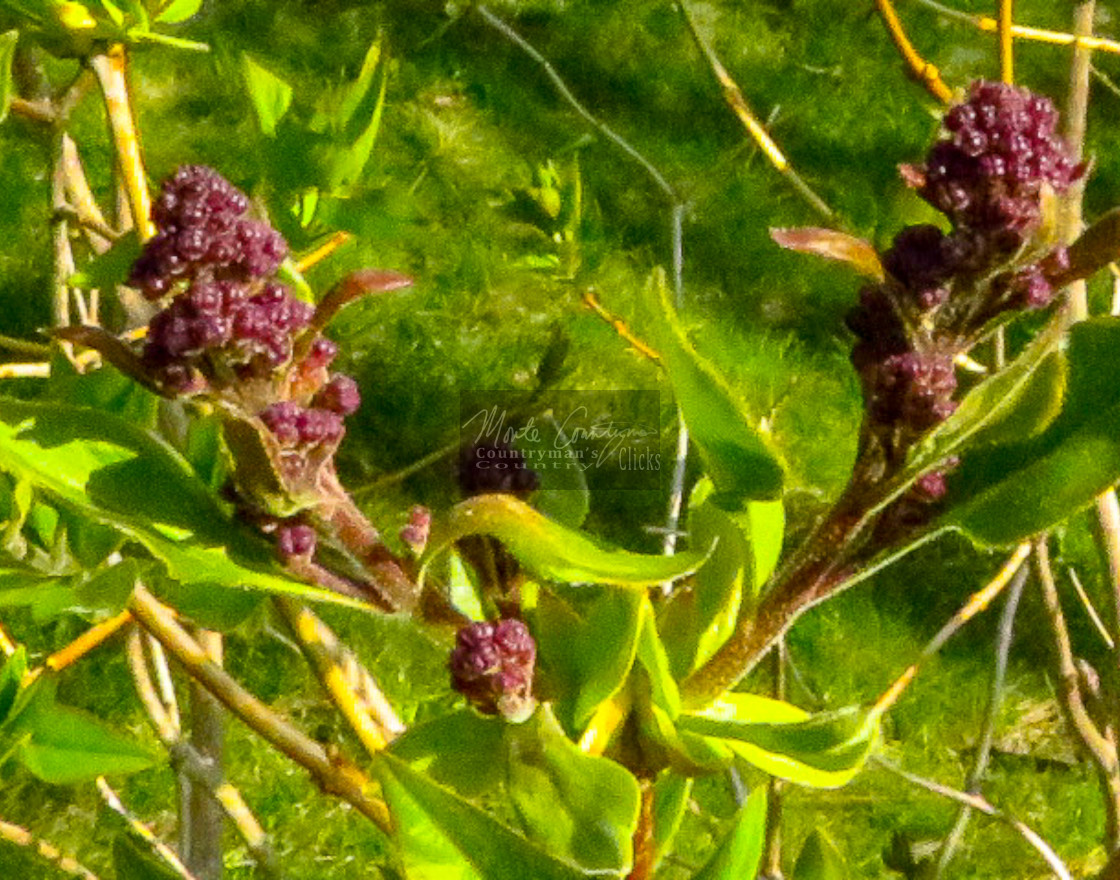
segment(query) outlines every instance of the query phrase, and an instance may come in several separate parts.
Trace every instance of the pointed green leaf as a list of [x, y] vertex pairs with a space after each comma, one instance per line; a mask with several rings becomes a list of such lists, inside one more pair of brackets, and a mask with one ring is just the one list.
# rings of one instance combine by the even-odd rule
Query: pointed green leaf
[[756, 877], [760, 866], [765, 839], [767, 811], [767, 792], [765, 786], [760, 785], [752, 791], [736, 816], [733, 826], [712, 857], [695, 876], [693, 880], [745, 880]]
[[671, 669], [669, 659], [659, 633], [656, 618], [648, 596], [642, 596], [640, 632], [637, 649], [637, 655], [649, 678], [652, 700], [674, 720], [679, 714], [681, 706], [679, 691]]
[[285, 81], [255, 61], [247, 54], [243, 54], [241, 60], [241, 71], [261, 130], [267, 137], [275, 137], [277, 125], [287, 112], [291, 104], [293, 92], [291, 86]]
[[33, 685], [34, 693], [27, 704], [12, 720], [12, 732], [23, 739], [18, 754], [20, 760], [28, 770], [46, 782], [58, 784], [70, 784], [93, 779], [100, 775], [137, 772], [154, 764], [157, 756], [133, 738], [117, 733], [87, 713], [57, 704], [55, 700], [56, 681], [47, 679]]
[[814, 829], [805, 840], [793, 870], [791, 880], [845, 880], [848, 874], [843, 858], [832, 841], [819, 829]]
[[563, 721], [573, 730], [583, 729], [598, 705], [618, 691], [626, 681], [636, 655], [641, 622], [642, 595], [636, 592], [605, 588], [583, 588], [567, 602], [550, 591], [542, 591], [531, 619], [531, 629], [537, 641], [540, 667], [556, 691], [557, 708]]
[[6, 119], [9, 112], [14, 90], [12, 78], [12, 65], [19, 34], [18, 30], [10, 30], [0, 35], [0, 124]]
[[153, 854], [150, 845], [136, 841], [129, 833], [121, 833], [114, 839], [112, 848], [113, 862], [116, 877], [131, 880], [182, 880], [182, 874], [171, 867], [162, 859]]
[[562, 582], [612, 584], [633, 587], [642, 587], [677, 579], [696, 570], [705, 559], [708, 553], [694, 550], [671, 557], [639, 554], [620, 549], [604, 547], [583, 533], [565, 527], [546, 518], [533, 508], [509, 494], [478, 495], [461, 503], [436, 524], [422, 562], [425, 570], [434, 556], [462, 537], [480, 534], [496, 537], [528, 568], [543, 577]]
[[653, 826], [654, 832], [655, 860], [659, 861], [670, 848], [679, 829], [691, 795], [693, 779], [670, 770], [661, 772], [654, 784]]
[[640, 806], [640, 790], [636, 779], [621, 766], [605, 758], [586, 755], [565, 736], [546, 704], [528, 724], [506, 725], [509, 797], [529, 837], [550, 853], [590, 874], [624, 874], [632, 863], [632, 837], [636, 828]]
[[767, 438], [747, 412], [742, 402], [712, 364], [700, 356], [690, 342], [672, 304], [664, 272], [658, 269], [645, 286], [646, 309], [654, 316], [654, 342], [661, 354], [681, 412], [706, 469], [716, 488], [714, 499], [721, 507], [736, 509], [748, 499], [774, 499], [781, 495], [784, 475], [782, 464]]
[[584, 872], [560, 861], [482, 810], [434, 782], [391, 753], [380, 753], [373, 765], [392, 815], [392, 837], [408, 880], [523, 880], [529, 876], [537, 880], [574, 880], [587, 876]]
[[1120, 319], [1101, 318], [1079, 323], [1070, 330], [1066, 357], [1069, 367], [1069, 390], [1060, 414], [1044, 432], [1027, 442], [990, 449], [973, 450], [964, 460], [953, 485], [953, 507], [936, 523], [937, 527], [960, 529], [980, 544], [995, 546], [1011, 544], [1051, 527], [1089, 503], [1120, 478], [1120, 389], [1109, 377], [1120, 358]]
[[680, 729], [718, 738], [745, 760], [772, 775], [810, 787], [831, 788], [842, 786], [852, 779], [863, 766], [879, 739], [879, 716], [857, 707], [852, 707], [811, 715], [787, 703], [746, 694], [731, 694], [699, 713], [680, 716]]
[[2, 726], [13, 706], [21, 683], [28, 667], [25, 647], [20, 645], [12, 655], [6, 659], [4, 664], [0, 671], [0, 726]]
[[440, 784], [450, 787], [464, 797], [473, 798], [497, 790], [504, 781], [506, 756], [505, 731], [507, 727], [519, 728], [523, 725], [509, 725], [498, 717], [485, 717], [470, 709], [463, 709], [445, 716], [414, 726], [391, 744], [390, 751]]
[[202, 0], [170, 0], [161, 5], [159, 11], [155, 17], [155, 21], [159, 23], [172, 24], [180, 23], [194, 16], [201, 7]]

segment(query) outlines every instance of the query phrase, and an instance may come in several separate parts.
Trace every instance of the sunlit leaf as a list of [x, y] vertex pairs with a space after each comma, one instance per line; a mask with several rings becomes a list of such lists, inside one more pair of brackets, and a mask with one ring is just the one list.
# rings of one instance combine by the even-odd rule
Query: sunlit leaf
[[408, 880], [524, 880], [527, 876], [539, 880], [576, 880], [587, 875], [576, 867], [565, 864], [482, 810], [426, 777], [392, 754], [380, 753], [373, 766], [391, 811], [393, 828], [392, 837]]
[[202, 0], [170, 0], [161, 6], [155, 18], [157, 23], [175, 24], [180, 23], [194, 16], [202, 6]]
[[682, 729], [719, 739], [745, 760], [772, 775], [810, 787], [829, 788], [842, 786], [852, 779], [864, 765], [879, 738], [879, 716], [856, 706], [812, 715], [784, 702], [745, 694], [729, 694], [700, 713], [682, 715], [678, 723]]
[[768, 438], [758, 427], [758, 420], [751, 418], [742, 402], [714, 366], [700, 355], [689, 340], [673, 306], [663, 271], [657, 270], [647, 282], [644, 293], [647, 311], [653, 316], [655, 337], [652, 341], [661, 354], [679, 406], [705, 467], [716, 488], [714, 501], [724, 508], [736, 509], [746, 500], [778, 498], [782, 489], [785, 469]]
[[9, 112], [14, 90], [12, 78], [12, 65], [15, 54], [15, 48], [20, 33], [16, 30], [10, 30], [0, 35], [0, 124], [6, 119]]
[[696, 570], [707, 556], [707, 551], [692, 550], [672, 557], [639, 554], [620, 549], [604, 547], [585, 534], [565, 527], [546, 518], [530, 506], [510, 495], [495, 494], [477, 496], [460, 503], [436, 523], [423, 560], [425, 568], [433, 557], [455, 541], [468, 535], [489, 535], [502, 541], [504, 546], [528, 568], [543, 577], [562, 582], [611, 584], [638, 587], [675, 580]]
[[843, 858], [834, 844], [818, 827], [810, 832], [803, 844], [792, 873], [791, 880], [845, 880], [848, 874]]
[[243, 54], [241, 60], [241, 71], [261, 130], [267, 137], [275, 137], [277, 125], [287, 112], [292, 102], [292, 88], [287, 82], [261, 65], [247, 54]]
[[79, 710], [59, 705], [55, 700], [56, 681], [42, 680], [33, 685], [34, 693], [24, 707], [11, 720], [11, 732], [21, 740], [18, 757], [25, 767], [44, 781], [57, 784], [70, 784], [94, 779], [99, 775], [136, 772], [155, 764], [156, 756], [133, 737], [115, 732], [98, 719]]

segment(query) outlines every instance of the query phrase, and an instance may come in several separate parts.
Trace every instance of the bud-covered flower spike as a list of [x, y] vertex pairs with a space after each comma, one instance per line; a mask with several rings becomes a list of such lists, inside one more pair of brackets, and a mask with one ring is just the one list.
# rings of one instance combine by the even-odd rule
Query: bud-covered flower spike
[[492, 622], [477, 622], [460, 629], [449, 662], [452, 687], [467, 698], [476, 709], [484, 714], [499, 715], [511, 722], [523, 722], [531, 716], [536, 705], [532, 692], [536, 652], [536, 645], [525, 624], [518, 619], [507, 618]]

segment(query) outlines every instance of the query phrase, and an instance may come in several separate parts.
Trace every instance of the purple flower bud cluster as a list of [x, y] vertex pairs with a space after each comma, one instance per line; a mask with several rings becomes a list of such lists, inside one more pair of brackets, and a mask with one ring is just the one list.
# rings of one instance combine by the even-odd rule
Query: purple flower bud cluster
[[[357, 384], [351, 377], [327, 372], [338, 353], [338, 345], [322, 336], [306, 337], [316, 310], [311, 305], [296, 299], [273, 277], [288, 249], [280, 235], [266, 223], [244, 217], [249, 205], [247, 197], [210, 167], [185, 165], [165, 183], [152, 211], [157, 230], [135, 263], [129, 280], [151, 300], [170, 300], [150, 321], [140, 360], [163, 392], [170, 394], [206, 394], [223, 399], [247, 418], [257, 416], [279, 445], [278, 473], [295, 495], [314, 485], [319, 469], [328, 465], [345, 432], [344, 418], [358, 410], [361, 400]], [[281, 523], [275, 535], [281, 559], [308, 558], [315, 553], [315, 530], [299, 522]]]
[[155, 300], [196, 279], [246, 282], [271, 275], [286, 255], [287, 249], [282, 237], [266, 223], [243, 217], [249, 204], [246, 196], [211, 168], [196, 165], [182, 167], [165, 183], [153, 209], [153, 218], [159, 231], [145, 246], [130, 275], [129, 283], [142, 291], [147, 298]]
[[1004, 238], [1013, 246], [1021, 243], [1040, 220], [1040, 189], [1046, 184], [1061, 192], [1083, 173], [1083, 169], [1074, 163], [1055, 131], [1058, 115], [1049, 99], [1007, 84], [980, 81], [973, 84], [967, 101], [950, 109], [943, 122], [949, 137], [935, 145], [927, 158], [920, 195], [950, 219], [954, 226], [978, 230]]
[[949, 232], [928, 223], [904, 228], [881, 257], [885, 280], [861, 289], [859, 306], [848, 316], [848, 325], [858, 338], [851, 358], [861, 378], [867, 410], [864, 435], [890, 472], [917, 438], [954, 412], [957, 383], [953, 365], [954, 356], [968, 349], [998, 315], [1010, 309], [1036, 309], [1048, 305], [1055, 292], [1049, 279], [1060, 276], [1069, 259], [1061, 247], [1042, 257], [1032, 239], [1040, 224], [1044, 190], [1063, 191], [1082, 174], [1055, 133], [1057, 113], [1048, 99], [1002, 83], [976, 82], [966, 101], [950, 109], [944, 118], [945, 138], [933, 146], [924, 165], [903, 167], [904, 178], [951, 222]]
[[467, 698], [476, 709], [485, 714], [498, 715], [515, 722], [527, 720], [534, 710], [536, 704], [532, 691], [536, 654], [535, 641], [524, 623], [514, 618], [506, 618], [493, 622], [476, 622], [460, 629], [449, 662], [452, 687]]
[[540, 476], [527, 462], [524, 452], [503, 442], [473, 444], [462, 449], [458, 465], [458, 477], [460, 486], [464, 494], [470, 496], [488, 493], [504, 493], [525, 497], [540, 487]]

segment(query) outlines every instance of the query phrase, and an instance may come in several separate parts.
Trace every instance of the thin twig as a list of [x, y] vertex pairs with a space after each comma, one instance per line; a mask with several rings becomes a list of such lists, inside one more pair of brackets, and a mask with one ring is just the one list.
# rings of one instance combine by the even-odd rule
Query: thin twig
[[1000, 77], [1003, 83], [1010, 84], [1014, 83], [1013, 52], [1013, 0], [1000, 0], [998, 25], [999, 43]]
[[1046, 616], [1050, 627], [1057, 660], [1059, 701], [1067, 720], [1092, 757], [1102, 784], [1107, 817], [1108, 848], [1112, 850], [1120, 836], [1120, 769], [1116, 741], [1101, 730], [1086, 708], [1067, 626], [1050, 564], [1047, 539], [1043, 537], [1037, 541], [1035, 558]]
[[122, 611], [113, 617], [96, 624], [63, 648], [51, 654], [44, 662], [44, 666], [54, 672], [60, 671], [80, 659], [90, 651], [102, 644], [133, 619], [129, 611]]
[[876, 7], [885, 24], [892, 41], [914, 76], [927, 90], [931, 95], [944, 104], [950, 104], [953, 99], [953, 92], [943, 81], [937, 68], [922, 58], [907, 36], [890, 0], [876, 0]]
[[151, 200], [128, 92], [127, 69], [127, 58], [124, 45], [116, 44], [103, 53], [92, 56], [88, 61], [100, 85], [115, 145], [117, 161], [127, 193], [132, 218], [142, 243], [155, 234], [155, 226], [151, 216]]
[[661, 355], [632, 331], [624, 320], [613, 314], [602, 305], [595, 292], [591, 288], [583, 292], [582, 298], [584, 305], [611, 327], [617, 334], [624, 341], [639, 354], [659, 365], [661, 361]]
[[274, 601], [324, 689], [371, 756], [383, 749], [389, 741], [405, 731], [405, 727], [368, 672], [362, 667], [353, 654], [322, 621], [307, 608], [292, 600], [277, 597]]
[[1100, 616], [1082, 584], [1075, 570], [1071, 566], [1068, 570], [1070, 579], [1087, 614], [1110, 651], [1115, 649], [1115, 641]]
[[724, 99], [770, 163], [808, 203], [811, 207], [827, 219], [832, 219], [835, 213], [799, 175], [750, 107], [741, 90], [707, 42], [701, 35], [685, 0], [679, 0], [679, 6], [694, 41], [707, 61], [721, 89]]
[[994, 578], [980, 590], [973, 594], [967, 601], [924, 647], [917, 660], [906, 669], [903, 673], [876, 701], [873, 711], [881, 714], [893, 705], [917, 675], [922, 664], [940, 651], [944, 644], [970, 620], [987, 607], [1012, 580], [1030, 554], [1031, 546], [1029, 542], [1023, 542], [1014, 551]]
[[298, 730], [287, 720], [259, 701], [239, 684], [223, 669], [213, 662], [202, 648], [176, 620], [172, 612], [141, 586], [137, 586], [128, 606], [137, 619], [184, 667], [191, 677], [200, 682], [231, 711], [273, 746], [309, 771], [323, 791], [346, 800], [387, 834], [390, 829], [390, 817], [386, 805], [369, 794], [371, 780], [355, 765], [341, 756], [328, 754], [325, 748]]
[[1023, 837], [1040, 855], [1060, 880], [1073, 880], [1073, 875], [1048, 843], [1027, 825], [1005, 811], [996, 807], [980, 794], [962, 792], [921, 776], [908, 772], [879, 756], [875, 756], [874, 760], [885, 769], [905, 780], [926, 790], [968, 806], [990, 817], [1006, 823]]
[[541, 68], [565, 101], [590, 125], [643, 168], [674, 206], [682, 202], [674, 188], [654, 165], [641, 153], [605, 123], [592, 114], [575, 96], [555, 68], [542, 54], [507, 23], [491, 11], [487, 6], [480, 4], [474, 8], [484, 20], [536, 62]]
[[51, 353], [51, 347], [47, 344], [18, 338], [0, 334], [0, 347], [15, 352], [40, 357], [49, 357]]
[[[1111, 53], [1120, 55], [1120, 42], [1100, 37], [1074, 34], [1018, 25], [1013, 25], [1010, 30], [1014, 38]], [[972, 14], [948, 6], [935, 0], [917, 0], [920, 4], [932, 9], [949, 18], [965, 22], [985, 32], [999, 33], [999, 22], [994, 18]]]
[[97, 777], [96, 784], [99, 792], [107, 805], [125, 819], [130, 829], [143, 839], [169, 867], [186, 880], [195, 880], [194, 876], [187, 868], [172, 849], [160, 839], [147, 825], [132, 814], [125, 806], [116, 792], [109, 786], [104, 777]]
[[[1001, 708], [1009, 655], [1013, 639], [1016, 614], [1029, 571], [1025, 565], [1019, 568], [1008, 590], [997, 633], [994, 665], [988, 700], [974, 763], [966, 782], [966, 791], [977, 792], [986, 772]], [[937, 861], [934, 874], [935, 879], [941, 877], [962, 839], [971, 815], [972, 807], [963, 804], [952, 829], [943, 842]]]
[[135, 686], [156, 733], [167, 749], [177, 772], [188, 777], [193, 785], [208, 793], [223, 809], [244, 841], [264, 876], [275, 878], [281, 876], [269, 838], [237, 789], [223, 780], [220, 768], [207, 761], [188, 743], [182, 740], [177, 718], [173, 719], [157, 693], [150, 677], [144, 653], [145, 638], [158, 648], [159, 643], [141, 633], [139, 627], [133, 627], [128, 634], [126, 653]]
[[0, 379], [21, 378], [49, 378], [51, 370], [49, 363], [5, 363], [0, 365]]
[[63, 854], [58, 847], [42, 839], [26, 828], [0, 819], [0, 839], [29, 849], [61, 871], [84, 880], [98, 880], [98, 876], [72, 857]]

